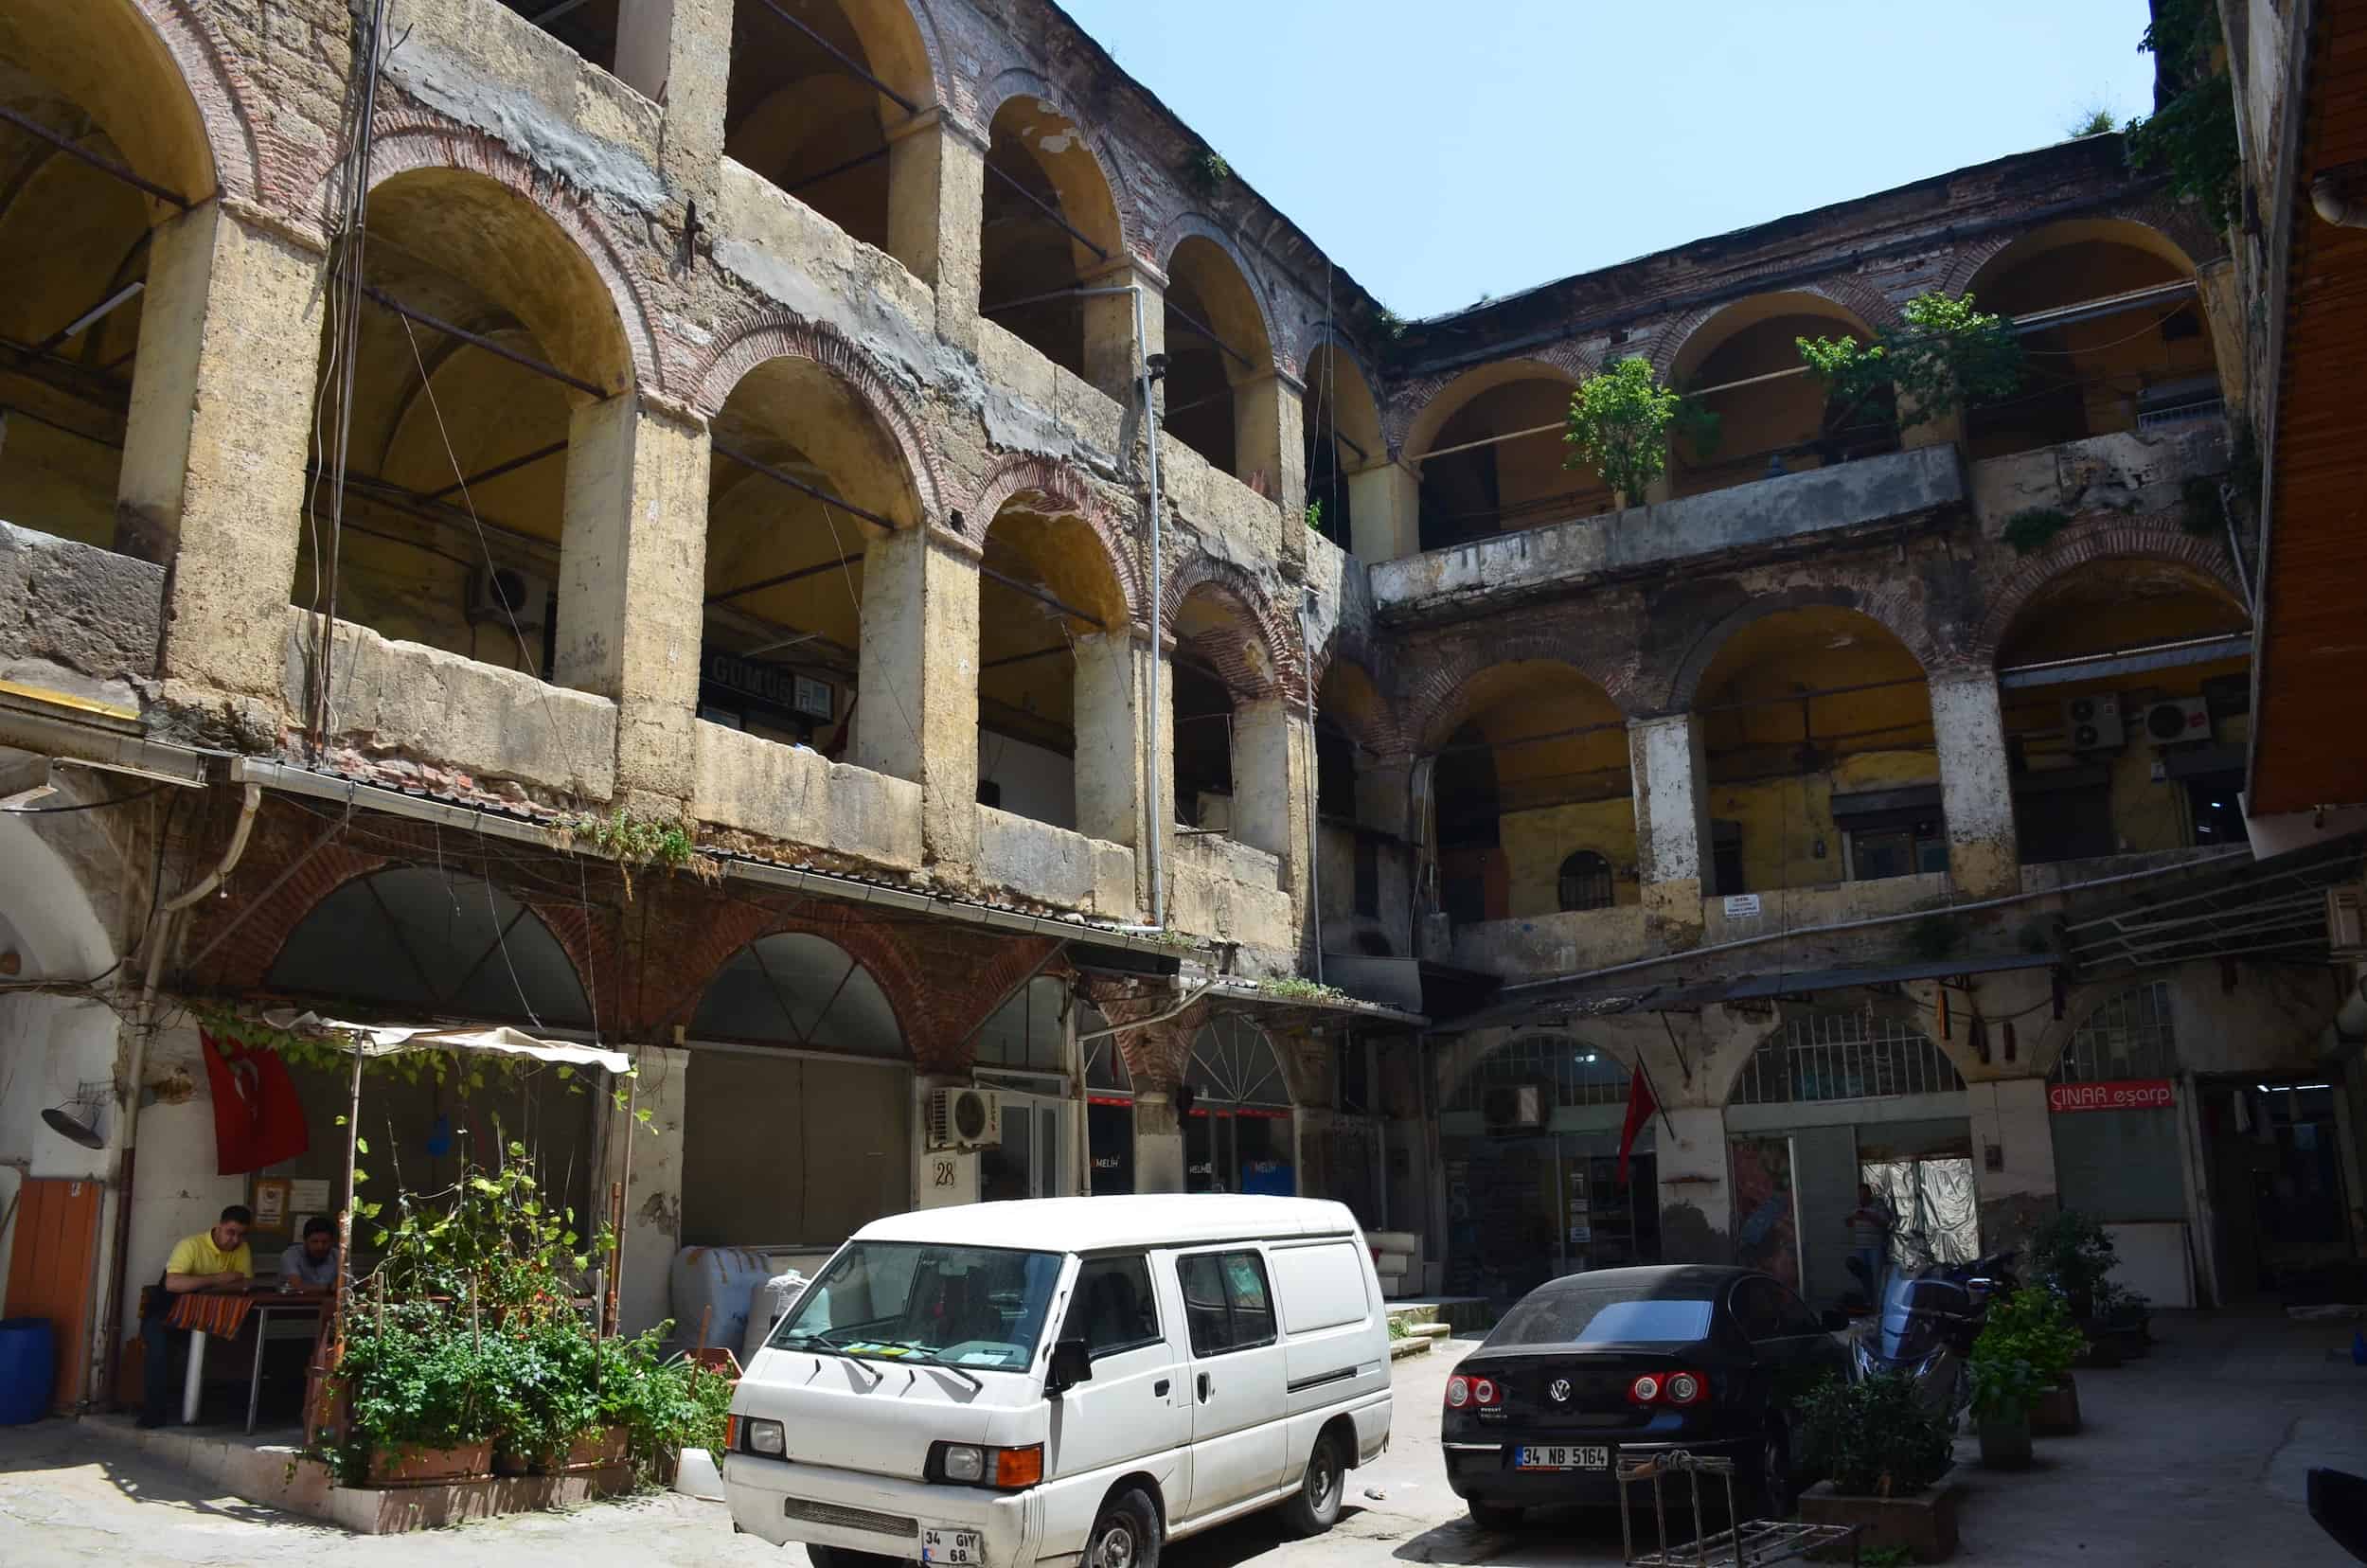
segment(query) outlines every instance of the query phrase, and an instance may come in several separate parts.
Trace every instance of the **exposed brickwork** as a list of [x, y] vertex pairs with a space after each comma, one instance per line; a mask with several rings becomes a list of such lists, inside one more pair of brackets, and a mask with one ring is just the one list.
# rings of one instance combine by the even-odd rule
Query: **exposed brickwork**
[[[1788, 292], [1812, 295], [1829, 302], [1851, 313], [1859, 329], [1868, 336], [1899, 322], [1899, 304], [1855, 276], [1839, 276], [1811, 282]], [[1689, 342], [1705, 327], [1735, 307], [1728, 303], [1690, 311], [1662, 329], [1646, 355], [1657, 373], [1665, 379]]]
[[1629, 670], [1607, 662], [1599, 639], [1587, 633], [1588, 613], [1574, 607], [1427, 642], [1422, 659], [1404, 665], [1413, 673], [1398, 704], [1404, 736], [1422, 751], [1436, 751], [1467, 718], [1465, 693], [1471, 683], [1490, 669], [1509, 663], [1534, 661], [1562, 664], [1605, 692], [1615, 706], [1627, 711], [1623, 695], [1633, 680]]
[[1178, 618], [1185, 602], [1196, 593], [1211, 595], [1230, 609], [1237, 628], [1186, 639], [1198, 658], [1216, 668], [1237, 700], [1253, 700], [1278, 695], [1294, 702], [1306, 699], [1306, 677], [1295, 626], [1284, 620], [1249, 574], [1232, 563], [1197, 554], [1166, 579], [1161, 627], [1163, 636], [1177, 636]]
[[2220, 588], [2236, 606], [2246, 602], [2223, 546], [2217, 540], [2187, 533], [2170, 515], [2137, 520], [2115, 515], [2076, 522], [2022, 561], [2008, 577], [1994, 585], [1967, 654], [1984, 664], [1993, 662], [2018, 614], [2046, 584], [2070, 572], [2101, 560], [2140, 560], [2169, 562], [2189, 567]]
[[135, 0], [181, 71], [205, 126], [221, 193], [234, 202], [283, 201], [293, 193], [288, 187], [290, 151], [271, 129], [273, 108], [257, 89], [240, 62], [210, 25], [200, 0]]
[[983, 539], [1005, 505], [1017, 501], [1083, 521], [1102, 545], [1109, 569], [1124, 601], [1129, 622], [1143, 623], [1147, 592], [1133, 537], [1104, 502], [1070, 467], [1035, 454], [1015, 454], [1002, 458], [971, 493], [964, 508], [970, 531]]

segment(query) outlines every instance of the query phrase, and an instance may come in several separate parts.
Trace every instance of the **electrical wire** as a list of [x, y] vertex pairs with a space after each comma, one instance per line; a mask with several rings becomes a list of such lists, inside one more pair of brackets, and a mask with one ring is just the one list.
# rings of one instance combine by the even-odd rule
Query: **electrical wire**
[[9, 808], [5, 814], [14, 815], [62, 814], [99, 810], [131, 803], [151, 797], [167, 787], [161, 783], [140, 791], [90, 802], [54, 807], [26, 806]]

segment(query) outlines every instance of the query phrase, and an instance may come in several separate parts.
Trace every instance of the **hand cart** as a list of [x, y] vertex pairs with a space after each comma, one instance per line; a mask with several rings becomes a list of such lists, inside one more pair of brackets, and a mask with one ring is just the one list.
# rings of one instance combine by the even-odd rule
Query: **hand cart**
[[[1851, 1563], [1858, 1562], [1859, 1526], [1770, 1520], [1746, 1520], [1736, 1506], [1736, 1466], [1731, 1458], [1694, 1455], [1682, 1450], [1668, 1450], [1617, 1461], [1624, 1561], [1631, 1568], [1756, 1568], [1801, 1558], [1820, 1548], [1848, 1544]], [[1704, 1527], [1703, 1476], [1722, 1486], [1726, 1527], [1713, 1532]], [[1634, 1492], [1648, 1483], [1652, 1540], [1639, 1544], [1631, 1499]], [[1672, 1503], [1680, 1509], [1679, 1529], [1683, 1527], [1682, 1510], [1690, 1508], [1693, 1539], [1671, 1545], [1669, 1511]], [[1687, 1477], [1686, 1495], [1673, 1498], [1667, 1477]]]

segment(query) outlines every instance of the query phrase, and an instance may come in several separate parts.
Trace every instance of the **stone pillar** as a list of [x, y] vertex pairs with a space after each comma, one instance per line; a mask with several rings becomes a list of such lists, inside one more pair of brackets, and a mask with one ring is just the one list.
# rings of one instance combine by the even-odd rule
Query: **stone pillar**
[[977, 345], [985, 169], [987, 138], [936, 105], [888, 128], [890, 147], [888, 251], [934, 293], [937, 333], [948, 342], [974, 351]]
[[116, 548], [169, 566], [158, 671], [165, 678], [280, 703], [323, 322], [323, 258], [275, 232], [249, 225], [215, 200], [161, 223], [153, 230], [117, 499]]
[[1278, 696], [1237, 704], [1233, 723], [1234, 800], [1230, 835], [1242, 843], [1275, 854], [1282, 862], [1281, 888], [1296, 897], [1304, 896], [1309, 854], [1307, 792], [1312, 757], [1311, 739], [1301, 705]]
[[1992, 671], [1984, 668], [1935, 673], [1929, 685], [1948, 836], [1950, 879], [1958, 895], [1975, 899], [2002, 896], [2020, 891], [2020, 862], [2009, 766], [1997, 682]]
[[[1298, 390], [1287, 388], [1278, 373], [1266, 369], [1245, 371], [1231, 384], [1236, 431], [1235, 469], [1237, 479], [1254, 486], [1262, 480], [1264, 493], [1281, 502], [1287, 497], [1285, 463], [1301, 473], [1296, 488], [1304, 493], [1304, 454], [1283, 440], [1287, 409], [1298, 408]], [[1299, 423], [1294, 414], [1288, 417], [1295, 434]]]
[[1305, 386], [1292, 378], [1277, 377], [1278, 394], [1272, 406], [1274, 429], [1272, 438], [1274, 442], [1273, 491], [1282, 514], [1282, 556], [1285, 562], [1305, 562], [1309, 531], [1304, 524], [1308, 498], [1306, 471]]
[[923, 790], [923, 849], [927, 861], [962, 868], [975, 862], [977, 824], [977, 669], [979, 582], [976, 548], [937, 527], [922, 526], [874, 538], [865, 554], [858, 689], [863, 707], [856, 728], [854, 759], [860, 767], [920, 783]]
[[1631, 765], [1641, 895], [1649, 926], [1674, 947], [1697, 943], [1702, 928], [1701, 900], [1712, 891], [1706, 764], [1701, 723], [1689, 712], [1629, 722]]
[[2239, 276], [2232, 258], [2221, 258], [2202, 263], [2197, 273], [2198, 302], [2211, 337], [2217, 374], [2231, 414], [2249, 406], [2249, 363], [2244, 345], [2244, 314]]
[[578, 406], [571, 419], [566, 473], [555, 678], [561, 684], [610, 698], [618, 704], [616, 776], [618, 803], [646, 813], [663, 813], [659, 796], [678, 807], [693, 793], [691, 774], [704, 579], [710, 446], [704, 426], [654, 407], [634, 392]]
[[1418, 836], [1410, 822], [1411, 809], [1410, 783], [1414, 758], [1401, 755], [1370, 760], [1359, 768], [1356, 780], [1356, 821], [1360, 826], [1383, 832], [1411, 845]]
[[614, 75], [664, 109], [664, 127], [659, 149], [661, 173], [689, 199], [714, 208], [725, 137], [724, 129], [734, 16], [734, 0], [619, 0]]
[[1184, 1135], [1169, 1095], [1165, 1092], [1138, 1092], [1133, 1102], [1135, 1192], [1140, 1193], [1183, 1193], [1185, 1189], [1185, 1158]]
[[631, 1179], [625, 1190], [625, 1221], [620, 1250], [624, 1272], [619, 1286], [619, 1316], [623, 1332], [633, 1335], [668, 1318], [669, 1269], [680, 1244], [682, 1166], [688, 1074], [697, 1070], [695, 1054], [684, 1049], [644, 1043], [632, 1049], [639, 1082], [634, 1094], [634, 1109], [651, 1114], [647, 1123], [625, 1119], [621, 1112], [601, 1109], [600, 1176], [594, 1189], [596, 1205], [604, 1203], [613, 1184], [625, 1181], [626, 1149], [630, 1148]]
[[1671, 1107], [1655, 1114], [1653, 1122], [1656, 1172], [1660, 1189], [1662, 1262], [1732, 1263], [1733, 1204], [1723, 1112], [1719, 1107]]
[[[1139, 374], [1133, 294], [1091, 294], [1082, 301], [1085, 379], [1130, 411], [1137, 401], [1135, 383]], [[1079, 280], [1086, 289], [1141, 289], [1142, 294], [1143, 354], [1164, 353], [1164, 277], [1137, 258], [1123, 255]]]
[[1418, 478], [1402, 464], [1382, 460], [1347, 475], [1350, 502], [1350, 553], [1368, 564], [1419, 553]]
[[2036, 1077], [1967, 1083], [1967, 1102], [1980, 1215], [1981, 1247], [1984, 1253], [2010, 1247], [2024, 1248], [2037, 1224], [2056, 1209], [2057, 1188], [2045, 1080]]
[[1130, 846], [1145, 842], [1146, 787], [1144, 733], [1139, 719], [1147, 698], [1148, 645], [1130, 629], [1075, 638], [1075, 795], [1077, 830], [1091, 838]]
[[1917, 406], [1912, 396], [1901, 393], [1896, 401], [1901, 448], [1907, 450], [1948, 444], [1964, 438], [1964, 418], [1961, 410], [1938, 419], [1914, 423]]

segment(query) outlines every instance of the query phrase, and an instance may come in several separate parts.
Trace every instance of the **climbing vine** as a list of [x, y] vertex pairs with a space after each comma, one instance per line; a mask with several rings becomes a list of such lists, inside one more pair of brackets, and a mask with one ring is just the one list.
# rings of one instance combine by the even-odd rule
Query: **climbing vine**
[[627, 900], [632, 897], [632, 867], [655, 864], [669, 870], [687, 868], [704, 876], [709, 870], [698, 857], [695, 827], [686, 821], [646, 818], [620, 808], [607, 818], [586, 813], [568, 823], [568, 830], [577, 842], [594, 846], [619, 865]]
[[2141, 39], [2139, 50], [2155, 55], [2163, 82], [2176, 88], [2151, 116], [2130, 121], [2127, 127], [2129, 159], [2138, 169], [2164, 170], [2174, 197], [2196, 200], [2214, 231], [2225, 231], [2236, 212], [2241, 187], [2241, 167], [2234, 102], [2231, 85], [2220, 65], [2221, 22], [2216, 0], [2155, 0], [2151, 21]]

